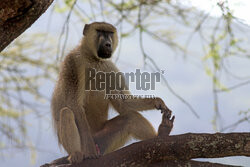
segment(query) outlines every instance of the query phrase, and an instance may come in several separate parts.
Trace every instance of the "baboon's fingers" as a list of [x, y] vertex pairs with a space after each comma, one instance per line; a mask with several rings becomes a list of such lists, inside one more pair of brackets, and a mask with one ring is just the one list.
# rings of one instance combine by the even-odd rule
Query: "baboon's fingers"
[[161, 108], [161, 113], [166, 113], [167, 114], [167, 118], [170, 118], [172, 113], [172, 112], [169, 108], [165, 107], [167, 108]]
[[171, 117], [172, 111], [168, 109], [169, 110], [163, 110], [162, 108], [161, 113], [163, 113], [165, 118], [170, 119]]
[[101, 157], [101, 155], [100, 154], [96, 155], [92, 154], [94, 155], [85, 156], [84, 159], [96, 159]]
[[68, 158], [68, 160], [69, 160], [71, 164], [80, 163], [83, 159], [83, 153], [81, 152], [75, 152], [71, 154]]

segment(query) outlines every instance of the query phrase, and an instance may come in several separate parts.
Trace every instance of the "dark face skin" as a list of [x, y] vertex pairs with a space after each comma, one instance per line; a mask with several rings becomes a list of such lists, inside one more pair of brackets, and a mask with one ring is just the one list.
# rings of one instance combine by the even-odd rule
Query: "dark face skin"
[[97, 30], [98, 39], [98, 43], [97, 47], [98, 46], [97, 50], [98, 56], [99, 57], [104, 59], [109, 58], [111, 57], [113, 48], [112, 49], [113, 45], [112, 47], [113, 32], [109, 32], [105, 31]]

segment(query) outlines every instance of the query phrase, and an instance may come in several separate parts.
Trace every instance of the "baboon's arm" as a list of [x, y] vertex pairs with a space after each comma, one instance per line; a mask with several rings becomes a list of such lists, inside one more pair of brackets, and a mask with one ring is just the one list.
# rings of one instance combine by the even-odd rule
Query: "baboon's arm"
[[142, 111], [147, 110], [158, 109], [169, 112], [169, 110], [162, 99], [160, 98], [146, 98], [128, 99], [121, 99], [117, 98], [119, 99], [111, 99], [111, 103], [116, 110], [120, 113], [121, 112], [125, 109], [136, 111]]

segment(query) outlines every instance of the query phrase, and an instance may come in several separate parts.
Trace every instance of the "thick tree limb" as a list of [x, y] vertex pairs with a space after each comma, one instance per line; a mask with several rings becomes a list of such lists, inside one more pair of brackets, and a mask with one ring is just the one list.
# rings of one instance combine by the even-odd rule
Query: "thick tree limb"
[[[222, 164], [216, 163], [207, 162], [203, 162], [191, 160], [168, 160], [164, 161], [165, 160], [156, 163], [146, 164], [136, 164], [132, 165], [132, 167], [134, 166], [141, 167], [139, 166], [157, 167], [173, 167], [177, 166], [186, 167], [237, 167], [235, 166]], [[46, 164], [41, 167], [84, 167], [80, 165], [82, 164], [76, 165], [66, 164], [56, 165], [56, 163], [52, 164]], [[117, 166], [121, 166], [124, 164], [121, 164]], [[101, 164], [97, 164], [95, 165], [100, 165]], [[102, 164], [101, 166], [103, 167]], [[86, 165], [85, 163], [84, 165]], [[96, 166], [98, 167], [100, 166]]]
[[171, 120], [164, 112], [162, 122], [158, 129], [159, 136], [155, 138], [135, 143], [121, 149], [108, 154], [97, 159], [85, 159], [82, 163], [73, 165], [68, 163], [67, 156], [54, 161], [52, 163], [44, 165], [50, 167], [75, 167], [98, 166], [109, 167], [126, 166], [130, 167], [137, 166], [166, 166], [167, 163], [169, 167], [170, 166], [175, 166], [179, 165], [184, 166], [228, 166], [230, 165], [215, 164], [207, 162], [190, 161], [191, 159], [196, 158], [214, 158], [230, 156], [250, 156], [250, 133], [231, 133], [225, 134], [221, 133], [211, 134], [204, 134], [206, 133], [196, 134], [190, 133], [179, 135], [168, 136], [173, 126], [174, 116]]
[[12, 1], [10, 0], [1, 0], [0, 7], [0, 52], [16, 38], [21, 34], [35, 22], [47, 9], [51, 4], [54, 0], [17, 0]]
[[[160, 137], [135, 143], [116, 151], [103, 156], [98, 159], [84, 160], [81, 164], [75, 165], [64, 165], [59, 167], [72, 167], [101, 166], [105, 167], [122, 166], [135, 166], [142, 165], [154, 164], [161, 161], [167, 161], [171, 162], [174, 160], [180, 160], [184, 161], [189, 160], [195, 158], [214, 158], [230, 156], [250, 156], [250, 133], [231, 133], [225, 134], [221, 133], [211, 134], [200, 134], [186, 133], [188, 134], [177, 135], [166, 137]], [[61, 164], [68, 163], [66, 159], [67, 158], [63, 158], [55, 164]], [[60, 163], [63, 159], [64, 163]]]
[[175, 166], [182, 167], [236, 167], [236, 166], [220, 164], [217, 163], [203, 162], [191, 160], [166, 160], [168, 161], [163, 161], [156, 163], [148, 165], [150, 167], [177, 167]]

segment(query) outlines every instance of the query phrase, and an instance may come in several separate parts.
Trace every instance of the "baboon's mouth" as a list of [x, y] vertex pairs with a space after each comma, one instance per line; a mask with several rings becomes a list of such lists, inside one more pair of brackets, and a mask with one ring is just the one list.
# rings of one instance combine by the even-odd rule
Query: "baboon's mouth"
[[106, 59], [104, 58], [110, 58], [112, 54], [110, 53], [112, 52], [109, 52], [105, 51], [107, 52], [103, 51], [98, 51], [98, 57]]

